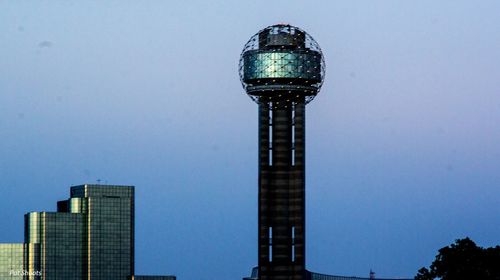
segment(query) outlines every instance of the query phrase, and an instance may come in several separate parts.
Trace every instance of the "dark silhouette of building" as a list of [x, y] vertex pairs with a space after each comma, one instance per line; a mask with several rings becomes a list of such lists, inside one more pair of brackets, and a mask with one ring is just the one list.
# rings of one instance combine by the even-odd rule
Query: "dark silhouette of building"
[[[307, 271], [306, 272], [306, 280], [414, 280], [412, 279], [407, 279], [399, 278], [395, 279], [381, 278], [377, 278], [375, 277], [375, 273], [370, 270], [369, 277], [369, 278], [362, 277], [348, 276], [341, 276], [329, 275], [318, 273]], [[252, 276], [243, 278], [243, 280], [257, 280], [259, 279], [258, 274], [258, 267], [256, 267], [252, 269], [251, 275]]]

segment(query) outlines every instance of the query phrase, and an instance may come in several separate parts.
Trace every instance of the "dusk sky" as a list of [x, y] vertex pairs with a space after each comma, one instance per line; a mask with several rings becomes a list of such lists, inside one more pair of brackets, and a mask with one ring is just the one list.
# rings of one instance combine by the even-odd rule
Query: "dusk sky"
[[257, 262], [257, 105], [245, 94], [238, 77], [238, 58], [246, 41], [263, 27], [278, 23], [289, 23], [307, 31], [320, 44], [326, 60], [326, 80], [316, 99], [307, 106], [306, 186], [307, 200], [307, 269], [326, 274], [367, 277], [371, 268], [378, 277], [413, 277], [421, 266], [429, 266], [440, 248], [467, 236], [486, 248], [500, 243], [500, 1], [428, 1], [33, 1], [0, 1], [0, 242], [23, 242], [23, 215], [30, 211], [56, 211], [56, 201], [69, 198], [69, 186], [90, 183], [136, 185], [136, 274], [174, 274], [181, 280], [235, 280], [248, 275]]

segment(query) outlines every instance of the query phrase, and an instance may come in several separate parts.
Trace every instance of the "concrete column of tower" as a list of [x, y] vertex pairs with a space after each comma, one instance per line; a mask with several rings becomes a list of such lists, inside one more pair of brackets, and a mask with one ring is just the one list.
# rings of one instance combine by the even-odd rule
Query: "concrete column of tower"
[[259, 106], [259, 202], [259, 257], [260, 279], [302, 279], [305, 272], [305, 251], [304, 228], [305, 224], [304, 159], [304, 121], [305, 107], [303, 102], [289, 103], [280, 107], [273, 106], [272, 103], [264, 103]]

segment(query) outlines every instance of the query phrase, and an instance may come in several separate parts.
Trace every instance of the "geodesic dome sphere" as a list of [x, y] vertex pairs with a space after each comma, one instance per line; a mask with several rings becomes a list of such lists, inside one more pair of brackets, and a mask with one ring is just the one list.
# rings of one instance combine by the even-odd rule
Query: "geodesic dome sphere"
[[242, 84], [247, 94], [256, 102], [264, 101], [297, 100], [303, 100], [307, 103], [312, 101], [322, 86], [325, 74], [325, 64], [323, 55], [317, 42], [306, 32], [296, 27], [286, 24], [277, 24], [262, 29], [246, 43], [241, 54], [239, 64], [239, 73]]

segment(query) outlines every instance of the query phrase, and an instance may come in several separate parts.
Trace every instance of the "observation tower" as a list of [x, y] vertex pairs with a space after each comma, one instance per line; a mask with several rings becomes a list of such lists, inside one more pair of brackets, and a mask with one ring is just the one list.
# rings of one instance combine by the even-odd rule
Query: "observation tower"
[[299, 28], [286, 24], [277, 24], [263, 29], [249, 39], [242, 51], [239, 64], [240, 79], [246, 92], [258, 105], [259, 138], [258, 219], [258, 280], [304, 280], [307, 276], [305, 265], [305, 106], [314, 99], [321, 87], [325, 76], [325, 63], [319, 44], [308, 34]]

